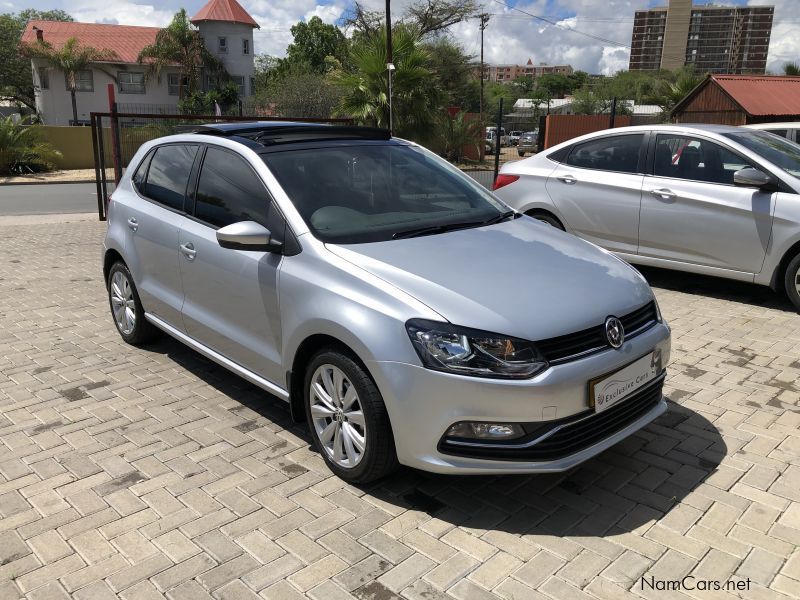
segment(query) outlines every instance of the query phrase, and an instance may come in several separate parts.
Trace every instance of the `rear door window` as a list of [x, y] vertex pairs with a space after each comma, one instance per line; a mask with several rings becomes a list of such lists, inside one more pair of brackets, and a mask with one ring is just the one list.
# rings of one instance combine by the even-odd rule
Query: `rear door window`
[[598, 138], [574, 145], [566, 161], [568, 165], [589, 169], [627, 173], [637, 173], [641, 148], [645, 134], [630, 134], [628, 135], [618, 135]]
[[264, 186], [252, 168], [241, 158], [232, 152], [211, 146], [207, 150], [200, 173], [196, 196], [194, 213], [195, 217], [215, 227], [223, 227], [239, 221], [253, 220], [267, 227], [270, 200]]
[[184, 211], [184, 200], [193, 163], [198, 149], [198, 145], [180, 144], [169, 144], [157, 148], [151, 159], [143, 192], [145, 196], [169, 208], [180, 211]]

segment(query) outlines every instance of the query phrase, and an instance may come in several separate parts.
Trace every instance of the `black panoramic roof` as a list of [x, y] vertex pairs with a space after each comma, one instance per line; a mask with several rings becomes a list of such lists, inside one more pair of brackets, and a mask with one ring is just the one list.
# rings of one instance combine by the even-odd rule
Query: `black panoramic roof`
[[312, 123], [285, 121], [261, 121], [259, 122], [234, 122], [201, 124], [182, 127], [183, 131], [191, 131], [199, 134], [220, 136], [238, 140], [250, 145], [254, 142], [261, 146], [269, 146], [277, 144], [310, 142], [321, 140], [391, 140], [388, 130], [368, 127], [346, 126], [340, 126], [321, 123]]

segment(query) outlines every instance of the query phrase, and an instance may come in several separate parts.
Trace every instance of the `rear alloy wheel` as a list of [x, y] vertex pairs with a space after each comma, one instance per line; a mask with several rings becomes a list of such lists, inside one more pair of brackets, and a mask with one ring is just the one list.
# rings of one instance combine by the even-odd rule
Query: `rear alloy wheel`
[[785, 290], [789, 298], [799, 313], [800, 311], [800, 253], [789, 262], [786, 271], [784, 281]]
[[143, 308], [130, 272], [125, 264], [121, 261], [115, 263], [110, 269], [107, 283], [111, 313], [118, 331], [125, 342], [134, 345], [142, 344], [150, 341], [158, 336], [158, 329], [145, 319]]
[[344, 354], [332, 350], [322, 352], [313, 360], [307, 372], [305, 390], [305, 402], [308, 420], [315, 444], [331, 470], [345, 481], [356, 483], [365, 483], [382, 477], [394, 469], [397, 464], [392, 433], [383, 401], [374, 383], [360, 365]]

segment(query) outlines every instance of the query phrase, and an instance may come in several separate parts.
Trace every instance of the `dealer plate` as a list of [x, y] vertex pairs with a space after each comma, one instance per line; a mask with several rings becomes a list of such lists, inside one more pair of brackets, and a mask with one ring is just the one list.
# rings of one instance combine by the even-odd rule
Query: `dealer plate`
[[589, 382], [589, 392], [590, 404], [594, 407], [596, 412], [602, 412], [624, 399], [639, 389], [657, 379], [662, 369], [661, 360], [661, 352], [656, 350], [616, 371], [594, 379]]

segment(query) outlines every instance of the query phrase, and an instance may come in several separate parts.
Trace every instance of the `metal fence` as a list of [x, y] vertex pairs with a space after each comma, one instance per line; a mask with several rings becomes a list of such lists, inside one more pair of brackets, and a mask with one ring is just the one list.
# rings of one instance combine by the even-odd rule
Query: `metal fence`
[[[258, 115], [236, 116], [160, 114], [154, 113], [131, 113], [116, 111], [104, 113], [91, 113], [92, 138], [98, 202], [98, 213], [100, 220], [105, 220], [107, 203], [114, 184], [118, 182], [123, 172], [142, 144], [157, 138], [186, 131], [186, 126], [213, 122], [286, 120], [286, 117], [271, 117]], [[345, 125], [353, 125], [352, 119], [328, 119], [292, 118], [293, 121], [313, 123], [327, 123]]]

